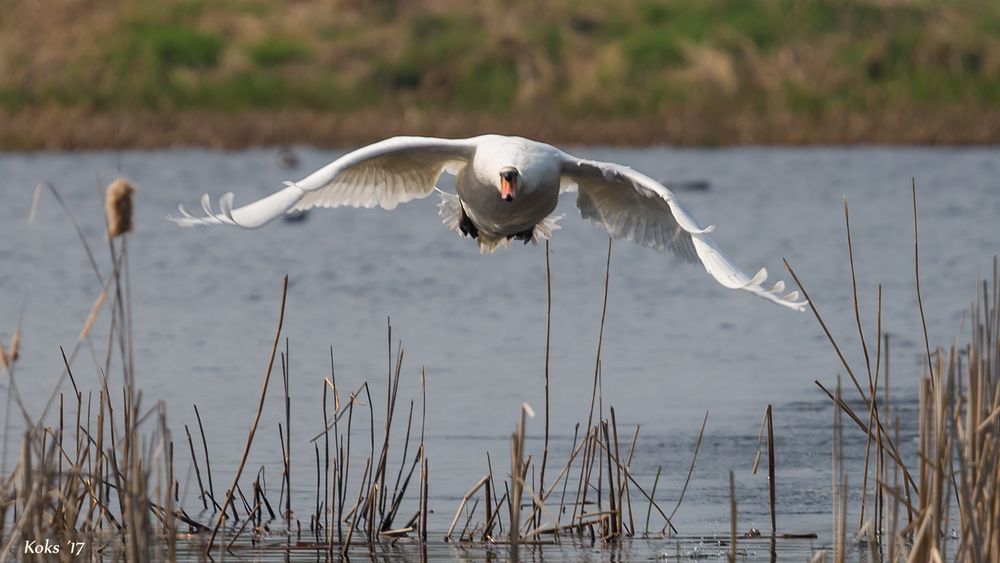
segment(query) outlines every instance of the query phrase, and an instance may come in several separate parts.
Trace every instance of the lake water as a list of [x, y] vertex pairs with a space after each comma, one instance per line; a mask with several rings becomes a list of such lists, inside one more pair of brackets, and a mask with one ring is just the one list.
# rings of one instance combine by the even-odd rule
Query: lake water
[[[399, 411], [420, 395], [419, 371], [425, 369], [432, 538], [443, 537], [462, 495], [487, 470], [487, 451], [495, 464], [509, 463], [509, 439], [524, 401], [542, 413], [546, 321], [544, 246], [518, 246], [487, 256], [440, 224], [434, 198], [410, 203], [393, 211], [349, 209], [317, 210], [298, 223], [279, 222], [253, 232], [229, 228], [182, 229], [163, 219], [182, 201], [195, 210], [202, 193], [236, 192], [236, 204], [258, 198], [332, 160], [338, 151], [299, 148], [300, 168], [283, 170], [275, 150], [0, 154], [0, 338], [8, 342], [23, 306], [23, 343], [16, 377], [29, 409], [38, 412], [62, 370], [59, 345], [71, 350], [100, 288], [69, 222], [50, 193], [42, 195], [34, 225], [27, 222], [35, 185], [46, 180], [58, 188], [107, 272], [100, 191], [120, 171], [138, 187], [134, 233], [129, 241], [136, 372], [146, 405], [163, 398], [179, 442], [196, 402], [205, 418], [216, 484], [232, 479], [253, 416], [276, 324], [283, 275], [290, 279], [285, 325], [290, 351], [295, 505], [307, 516], [314, 503], [314, 454], [309, 439], [322, 428], [321, 398], [332, 345], [341, 390], [372, 381], [380, 411], [387, 367], [386, 319], [405, 348]], [[831, 543], [831, 403], [812, 381], [832, 385], [844, 371], [811, 313], [796, 313], [716, 284], [700, 267], [622, 241], [614, 244], [602, 364], [604, 406], [614, 405], [620, 430], [629, 437], [641, 425], [632, 472], [647, 488], [662, 467], [657, 498], [672, 509], [684, 480], [702, 417], [709, 414], [698, 464], [674, 523], [682, 535], [709, 537], [708, 543], [655, 540], [631, 546], [619, 558], [722, 553], [710, 538], [729, 532], [729, 471], [735, 472], [740, 530], [769, 529], [766, 470], [750, 473], [765, 405], [774, 408], [779, 531], [818, 533], [818, 539], [798, 543], [781, 557], [799, 561]], [[703, 224], [716, 224], [715, 239], [747, 272], [761, 266], [793, 285], [781, 262], [791, 262], [858, 373], [864, 369], [853, 313], [842, 198], [849, 198], [864, 328], [874, 339], [876, 286], [882, 283], [883, 330], [891, 335], [892, 391], [899, 413], [913, 408], [924, 352], [914, 285], [911, 177], [916, 179], [920, 220], [922, 285], [931, 345], [953, 342], [980, 275], [989, 271], [1000, 248], [1000, 153], [994, 148], [618, 149], [585, 147], [574, 153], [627, 164], [655, 178], [708, 181], [709, 190], [678, 190], [678, 196]], [[587, 419], [601, 311], [607, 237], [580, 219], [568, 194], [561, 205], [566, 215], [552, 242], [551, 467], [560, 467], [572, 445], [574, 424]], [[284, 418], [276, 377], [248, 467], [266, 465], [274, 483], [281, 473], [277, 424]], [[846, 430], [849, 482], [861, 482], [863, 435]], [[614, 552], [598, 547], [549, 551], [548, 560], [617, 558]], [[86, 346], [74, 364], [79, 386], [97, 390], [98, 375]], [[528, 450], [540, 455], [543, 424], [540, 416], [528, 422]], [[91, 335], [98, 350], [104, 350], [110, 317], [103, 315]], [[181, 477], [189, 465], [186, 447], [176, 448]], [[465, 557], [454, 548], [436, 546], [431, 554]], [[368, 434], [366, 415], [355, 429], [362, 446]], [[14, 415], [7, 438], [16, 444], [20, 432]], [[190, 490], [184, 503], [194, 513], [200, 504]], [[747, 556], [768, 557], [766, 547]]]

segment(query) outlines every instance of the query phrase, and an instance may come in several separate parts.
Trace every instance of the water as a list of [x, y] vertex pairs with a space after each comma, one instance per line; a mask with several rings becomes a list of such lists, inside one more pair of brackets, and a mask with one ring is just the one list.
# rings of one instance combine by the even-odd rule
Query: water
[[[303, 514], [312, 509], [315, 491], [311, 437], [322, 428], [320, 396], [332, 344], [342, 391], [372, 380], [379, 409], [387, 366], [386, 317], [406, 349], [399, 394], [402, 411], [419, 395], [419, 369], [425, 368], [428, 393], [426, 423], [433, 537], [442, 537], [463, 493], [486, 471], [487, 450], [496, 464], [509, 459], [509, 437], [524, 401], [541, 413], [545, 323], [544, 248], [520, 245], [488, 257], [441, 225], [432, 198], [404, 205], [393, 211], [344, 209], [315, 211], [302, 223], [276, 223], [252, 232], [228, 228], [182, 229], [163, 219], [181, 201], [196, 209], [201, 193], [237, 192], [237, 204], [256, 198], [336, 157], [336, 151], [300, 149], [300, 171], [281, 170], [274, 149], [239, 152], [190, 151], [0, 154], [0, 338], [8, 341], [22, 309], [24, 335], [18, 382], [30, 410], [38, 412], [62, 369], [59, 345], [71, 350], [100, 288], [69, 222], [49, 193], [42, 197], [34, 225], [26, 222], [34, 187], [40, 180], [56, 184], [107, 271], [99, 189], [120, 170], [140, 188], [130, 249], [136, 372], [146, 403], [164, 398], [176, 438], [193, 419], [193, 402], [203, 410], [217, 483], [232, 479], [254, 411], [277, 319], [282, 276], [291, 278], [285, 328], [290, 342], [294, 497]], [[769, 528], [766, 469], [750, 474], [765, 404], [774, 404], [780, 530], [818, 533], [818, 539], [798, 542], [781, 557], [802, 561], [812, 549], [830, 546], [830, 402], [812, 381], [831, 386], [844, 371], [811, 313], [798, 314], [714, 283], [701, 268], [623, 242], [614, 245], [602, 365], [604, 406], [614, 405], [621, 433], [629, 437], [641, 425], [632, 472], [647, 488], [662, 466], [658, 498], [671, 510], [682, 486], [703, 415], [710, 413], [698, 464], [674, 523], [684, 536], [726, 536], [729, 524], [728, 473], [735, 471], [740, 530]], [[914, 287], [911, 178], [916, 178], [920, 219], [922, 285], [931, 344], [952, 342], [979, 275], [1000, 249], [1000, 152], [995, 149], [904, 149], [858, 148], [696, 150], [579, 148], [576, 154], [628, 164], [655, 178], [708, 180], [711, 189], [677, 193], [702, 224], [716, 224], [715, 240], [748, 272], [762, 266], [791, 283], [780, 258], [793, 265], [858, 374], [865, 372], [853, 315], [842, 198], [850, 201], [864, 328], [873, 339], [876, 284], [882, 283], [883, 330], [892, 335], [892, 388], [898, 409], [912, 409], [924, 351]], [[560, 467], [570, 449], [574, 424], [587, 418], [601, 310], [606, 237], [577, 216], [570, 196], [564, 196], [562, 228], [552, 240], [553, 334], [551, 357], [551, 467]], [[273, 483], [280, 481], [278, 423], [284, 417], [275, 383], [248, 467], [267, 465]], [[652, 541], [630, 546], [630, 556], [695, 555], [699, 543]], [[864, 438], [853, 428], [846, 430], [849, 480], [858, 489]], [[98, 378], [86, 346], [76, 362], [78, 385], [96, 390]], [[529, 420], [528, 449], [540, 454], [543, 422]], [[110, 319], [102, 315], [92, 335], [96, 348], [103, 351]], [[187, 474], [186, 448], [177, 448], [177, 466]], [[615, 558], [597, 546], [579, 557]], [[437, 547], [435, 554], [455, 556], [454, 548]], [[365, 443], [367, 424], [358, 425], [358, 439]], [[645, 503], [637, 503], [637, 520], [645, 518]], [[200, 504], [189, 490], [185, 506]], [[8, 438], [18, 438], [15, 415]], [[766, 546], [747, 555], [767, 557]]]

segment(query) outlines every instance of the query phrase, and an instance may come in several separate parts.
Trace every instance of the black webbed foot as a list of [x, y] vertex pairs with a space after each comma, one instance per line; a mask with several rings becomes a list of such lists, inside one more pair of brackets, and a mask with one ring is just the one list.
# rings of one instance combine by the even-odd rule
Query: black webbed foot
[[478, 228], [474, 225], [463, 209], [461, 221], [459, 223], [459, 228], [462, 234], [477, 240], [479, 233]]
[[508, 239], [514, 239], [518, 240], [523, 241], [525, 245], [529, 242], [533, 240], [534, 229], [533, 228], [515, 234], [508, 237]]

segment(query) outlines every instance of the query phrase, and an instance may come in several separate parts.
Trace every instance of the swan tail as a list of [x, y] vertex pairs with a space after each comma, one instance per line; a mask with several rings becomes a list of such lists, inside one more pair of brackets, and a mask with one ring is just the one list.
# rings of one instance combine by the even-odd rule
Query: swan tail
[[438, 213], [441, 218], [444, 225], [454, 232], [461, 234], [460, 224], [463, 214], [463, 210], [460, 198], [456, 195], [445, 192], [435, 187], [435, 189], [442, 200], [438, 204], [439, 209]]
[[554, 231], [562, 228], [557, 222], [562, 219], [564, 215], [560, 214], [561, 215], [550, 215], [545, 218], [534, 227], [532, 235], [532, 242], [536, 243], [550, 239]]
[[494, 236], [480, 231], [477, 240], [481, 254], [491, 254], [495, 252], [499, 249], [510, 247], [511, 240], [505, 236]]

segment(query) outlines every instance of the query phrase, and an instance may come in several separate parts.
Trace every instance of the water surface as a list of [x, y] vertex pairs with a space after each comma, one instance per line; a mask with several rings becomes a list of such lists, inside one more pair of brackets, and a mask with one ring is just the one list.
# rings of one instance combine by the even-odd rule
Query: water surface
[[[0, 336], [8, 340], [23, 306], [23, 344], [18, 383], [30, 409], [40, 409], [62, 369], [59, 345], [71, 349], [100, 288], [75, 233], [51, 195], [43, 194], [33, 226], [26, 222], [35, 185], [46, 180], [57, 186], [106, 271], [108, 261], [99, 193], [119, 169], [138, 186], [134, 233], [129, 242], [137, 376], [146, 402], [163, 398], [179, 437], [197, 402], [204, 415], [218, 483], [232, 478], [253, 414], [275, 327], [283, 275], [291, 279], [284, 331], [290, 341], [292, 424], [296, 500], [307, 514], [315, 492], [312, 437], [322, 426], [320, 398], [332, 345], [341, 389], [352, 389], [369, 379], [380, 394], [387, 369], [386, 318], [406, 350], [399, 397], [419, 399], [419, 369], [427, 374], [426, 426], [432, 518], [442, 536], [464, 491], [486, 471], [486, 451], [496, 460], [509, 460], [509, 437], [524, 401], [541, 413], [545, 323], [544, 247], [527, 245], [486, 256], [440, 224], [432, 198], [400, 206], [396, 211], [344, 209], [315, 211], [300, 223], [276, 223], [252, 232], [229, 228], [180, 229], [163, 218], [181, 201], [196, 209], [202, 193], [236, 192], [237, 204], [255, 199], [339, 156], [337, 152], [301, 148], [299, 171], [282, 170], [274, 149], [228, 152], [187, 150], [0, 155]], [[604, 406], [614, 405], [620, 429], [628, 437], [641, 426], [632, 471], [647, 486], [662, 467], [658, 496], [671, 509], [680, 490], [703, 415], [710, 414], [698, 465], [674, 524], [685, 535], [729, 534], [728, 474], [735, 471], [741, 530], [769, 528], [766, 472], [750, 474], [765, 405], [774, 405], [780, 530], [820, 534], [788, 557], [794, 561], [830, 543], [830, 402], [812, 381], [833, 385], [843, 370], [811, 313], [794, 313], [743, 292], [722, 289], [699, 267], [625, 242], [614, 244], [602, 364]], [[781, 258], [793, 265], [859, 374], [864, 366], [854, 324], [843, 209], [845, 195], [850, 202], [864, 329], [874, 339], [876, 284], [882, 283], [883, 331], [891, 335], [891, 384], [900, 413], [912, 408], [924, 353], [914, 286], [911, 178], [916, 178], [919, 201], [922, 285], [931, 343], [954, 341], [962, 312], [974, 297], [976, 279], [1000, 249], [1000, 150], [860, 148], [683, 150], [579, 148], [578, 155], [625, 163], [657, 179], [706, 180], [710, 188], [677, 193], [702, 224], [716, 224], [716, 242], [749, 272], [762, 266], [791, 284]], [[606, 236], [578, 218], [570, 196], [564, 196], [562, 228], [552, 242], [551, 457], [558, 465], [570, 449], [575, 423], [587, 419], [603, 293]], [[276, 384], [249, 463], [280, 475], [277, 423], [283, 418]], [[86, 346], [75, 364], [80, 387], [97, 389], [98, 376]], [[863, 439], [851, 429], [848, 465], [850, 483], [860, 483]], [[103, 350], [110, 319], [102, 315], [92, 335], [97, 350]], [[540, 451], [542, 421], [529, 421], [529, 450]], [[678, 551], [668, 543], [642, 543], [643, 557]], [[178, 467], [187, 467], [186, 448], [178, 448]], [[7, 438], [18, 437], [15, 419]]]

